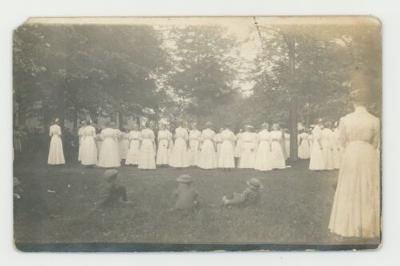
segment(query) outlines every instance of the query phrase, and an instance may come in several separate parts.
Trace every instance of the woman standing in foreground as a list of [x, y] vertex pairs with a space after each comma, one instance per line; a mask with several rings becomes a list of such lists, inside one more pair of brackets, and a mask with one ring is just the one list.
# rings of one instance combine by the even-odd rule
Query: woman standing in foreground
[[49, 131], [49, 135], [51, 138], [49, 151], [48, 158], [48, 164], [51, 165], [58, 165], [65, 164], [65, 161], [63, 151], [63, 147], [61, 137], [61, 129], [59, 125], [58, 126], [59, 120], [60, 119], [56, 118], [53, 125], [51, 126], [50, 127]]
[[[380, 233], [380, 186], [379, 159], [376, 151], [379, 141], [379, 119], [368, 112], [365, 106], [369, 98], [365, 92], [369, 87], [364, 86], [355, 92], [353, 101], [355, 111], [341, 118], [339, 126], [340, 139], [344, 149], [343, 156], [340, 167], [337, 186], [330, 218], [329, 227], [330, 231], [339, 235], [347, 237], [357, 237], [370, 238], [379, 237]], [[363, 82], [359, 76], [357, 82]]]

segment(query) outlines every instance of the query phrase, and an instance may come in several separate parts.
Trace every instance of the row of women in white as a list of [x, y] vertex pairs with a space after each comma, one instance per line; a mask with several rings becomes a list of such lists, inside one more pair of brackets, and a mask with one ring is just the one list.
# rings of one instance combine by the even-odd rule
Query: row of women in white
[[[154, 169], [158, 166], [167, 165], [177, 168], [196, 166], [204, 169], [227, 168], [252, 168], [263, 171], [286, 168], [285, 162], [288, 157], [290, 135], [281, 131], [278, 124], [274, 124], [270, 132], [268, 123], [264, 123], [261, 130], [257, 133], [251, 132], [252, 126], [246, 126], [244, 131], [235, 135], [228, 127], [217, 133], [211, 129], [211, 123], [207, 123], [205, 129], [201, 132], [194, 125], [190, 131], [181, 126], [175, 129], [175, 135], [167, 129], [165, 124], [161, 124], [157, 137], [157, 146], [155, 141], [156, 137], [152, 129], [146, 127], [139, 131], [136, 125], [129, 133], [122, 132], [111, 123], [97, 135], [93, 125], [84, 125], [79, 130], [79, 147], [78, 160], [84, 165], [95, 165], [106, 168], [121, 166], [121, 161], [125, 160], [125, 165], [137, 165], [141, 169]], [[305, 130], [298, 135], [299, 141], [298, 154], [300, 159], [307, 159], [311, 157], [310, 164], [310, 170], [326, 170], [337, 169], [339, 166], [341, 150], [337, 137], [336, 130], [332, 131], [329, 127], [322, 129], [322, 125], [318, 124], [310, 135]], [[59, 145], [50, 145], [48, 164], [64, 164], [61, 139]], [[58, 125], [53, 125], [50, 129], [51, 143], [56, 143], [62, 131]], [[237, 157], [238, 164], [234, 164]]]

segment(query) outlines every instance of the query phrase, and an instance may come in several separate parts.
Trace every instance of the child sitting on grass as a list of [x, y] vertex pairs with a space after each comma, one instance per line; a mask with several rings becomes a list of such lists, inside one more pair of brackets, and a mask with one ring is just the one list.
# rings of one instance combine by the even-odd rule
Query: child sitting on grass
[[104, 172], [104, 176], [108, 183], [109, 183], [109, 187], [107, 193], [103, 202], [102, 203], [102, 207], [110, 207], [115, 206], [121, 202], [128, 203], [127, 196], [126, 187], [118, 183], [118, 182], [117, 178], [119, 173], [118, 170], [114, 169], [109, 169]]
[[193, 180], [191, 176], [186, 174], [183, 174], [177, 178], [178, 186], [174, 193], [174, 195], [176, 199], [174, 210], [183, 210], [187, 211], [194, 210], [197, 206], [198, 208], [198, 192], [194, 189], [192, 184]]
[[256, 178], [251, 178], [251, 179], [247, 181], [247, 187], [242, 193], [238, 193], [234, 192], [232, 197], [223, 196], [222, 200], [224, 206], [248, 206], [257, 204], [259, 200], [260, 196], [260, 191], [263, 187], [260, 181]]

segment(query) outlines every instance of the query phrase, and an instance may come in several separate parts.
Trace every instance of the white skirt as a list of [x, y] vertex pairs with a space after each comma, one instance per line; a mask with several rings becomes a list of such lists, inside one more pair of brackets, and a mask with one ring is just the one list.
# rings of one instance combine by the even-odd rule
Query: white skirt
[[255, 162], [254, 167], [256, 170], [265, 171], [272, 170], [272, 164], [271, 166], [272, 158], [272, 148], [269, 142], [267, 141], [261, 141], [259, 144], [256, 154]]
[[380, 233], [380, 185], [379, 160], [375, 148], [367, 142], [358, 141], [354, 141], [348, 144], [344, 152], [340, 167], [337, 186], [330, 218], [329, 227], [330, 231], [339, 235], [347, 237], [362, 237], [366, 238], [375, 237], [379, 237]]
[[321, 149], [320, 150], [320, 145], [317, 143], [313, 143], [310, 155], [310, 159], [309, 168], [311, 170], [323, 170], [325, 169], [325, 165], [323, 153]]
[[96, 143], [94, 137], [91, 137], [87, 136], [89, 137], [84, 137], [81, 144], [82, 149], [81, 150], [81, 161], [82, 165], [96, 165], [97, 161], [97, 148]]
[[156, 169], [155, 157], [155, 153], [153, 143], [152, 141], [148, 139], [144, 139], [142, 142], [140, 150], [140, 154], [139, 158], [138, 167], [140, 169]]
[[159, 165], [167, 165], [169, 162], [169, 152], [168, 148], [169, 140], [165, 139], [159, 140], [157, 153], [156, 160], [156, 164]]
[[282, 149], [282, 145], [277, 141], [272, 141], [271, 144], [271, 158], [270, 167], [273, 169], [282, 169], [286, 168], [285, 157]]
[[51, 165], [58, 165], [65, 164], [65, 160], [63, 152], [63, 147], [61, 138], [57, 135], [53, 135], [51, 138], [49, 151], [48, 158], [48, 164]]
[[255, 144], [252, 142], [244, 143], [246, 142], [242, 143], [242, 147], [240, 157], [239, 168], [254, 168], [255, 158]]
[[127, 157], [125, 164], [128, 165], [138, 165], [140, 152], [140, 140], [136, 139], [132, 139], [134, 140], [131, 140], [130, 145], [128, 152]]
[[217, 159], [215, 150], [214, 145], [212, 141], [208, 139], [206, 139], [203, 143], [201, 147], [199, 162], [199, 167], [205, 169], [215, 169], [217, 166]]
[[118, 144], [116, 142], [113, 138], [105, 138], [102, 143], [101, 150], [99, 156], [98, 164], [96, 164], [100, 167], [108, 168], [119, 167], [120, 165], [119, 152], [117, 148]]
[[324, 169], [327, 170], [332, 170], [335, 168], [334, 155], [332, 147], [329, 143], [324, 143], [322, 144], [323, 148], [322, 152], [324, 160]]
[[303, 140], [299, 146], [298, 149], [298, 157], [301, 159], [309, 159], [310, 157], [310, 147], [307, 140]]
[[180, 138], [176, 139], [174, 144], [170, 160], [170, 165], [177, 168], [188, 167], [188, 155], [186, 142], [183, 138]]
[[233, 145], [231, 141], [223, 141], [220, 147], [220, 150], [218, 158], [218, 167], [221, 168], [233, 168], [235, 167], [234, 156], [234, 149]]
[[191, 140], [189, 141], [189, 145], [188, 158], [189, 158], [188, 162], [189, 166], [197, 166], [199, 162], [200, 153], [199, 150], [199, 141], [197, 140]]

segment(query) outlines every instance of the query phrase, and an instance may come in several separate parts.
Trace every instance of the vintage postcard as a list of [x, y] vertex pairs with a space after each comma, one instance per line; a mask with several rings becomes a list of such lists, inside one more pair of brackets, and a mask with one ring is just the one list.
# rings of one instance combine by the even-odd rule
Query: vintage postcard
[[364, 16], [248, 17], [121, 17], [31, 18], [13, 32], [14, 234], [16, 248], [24, 251], [103, 251], [320, 250], [373, 249], [381, 245], [381, 96], [382, 92], [381, 41], [381, 24], [377, 18]]

